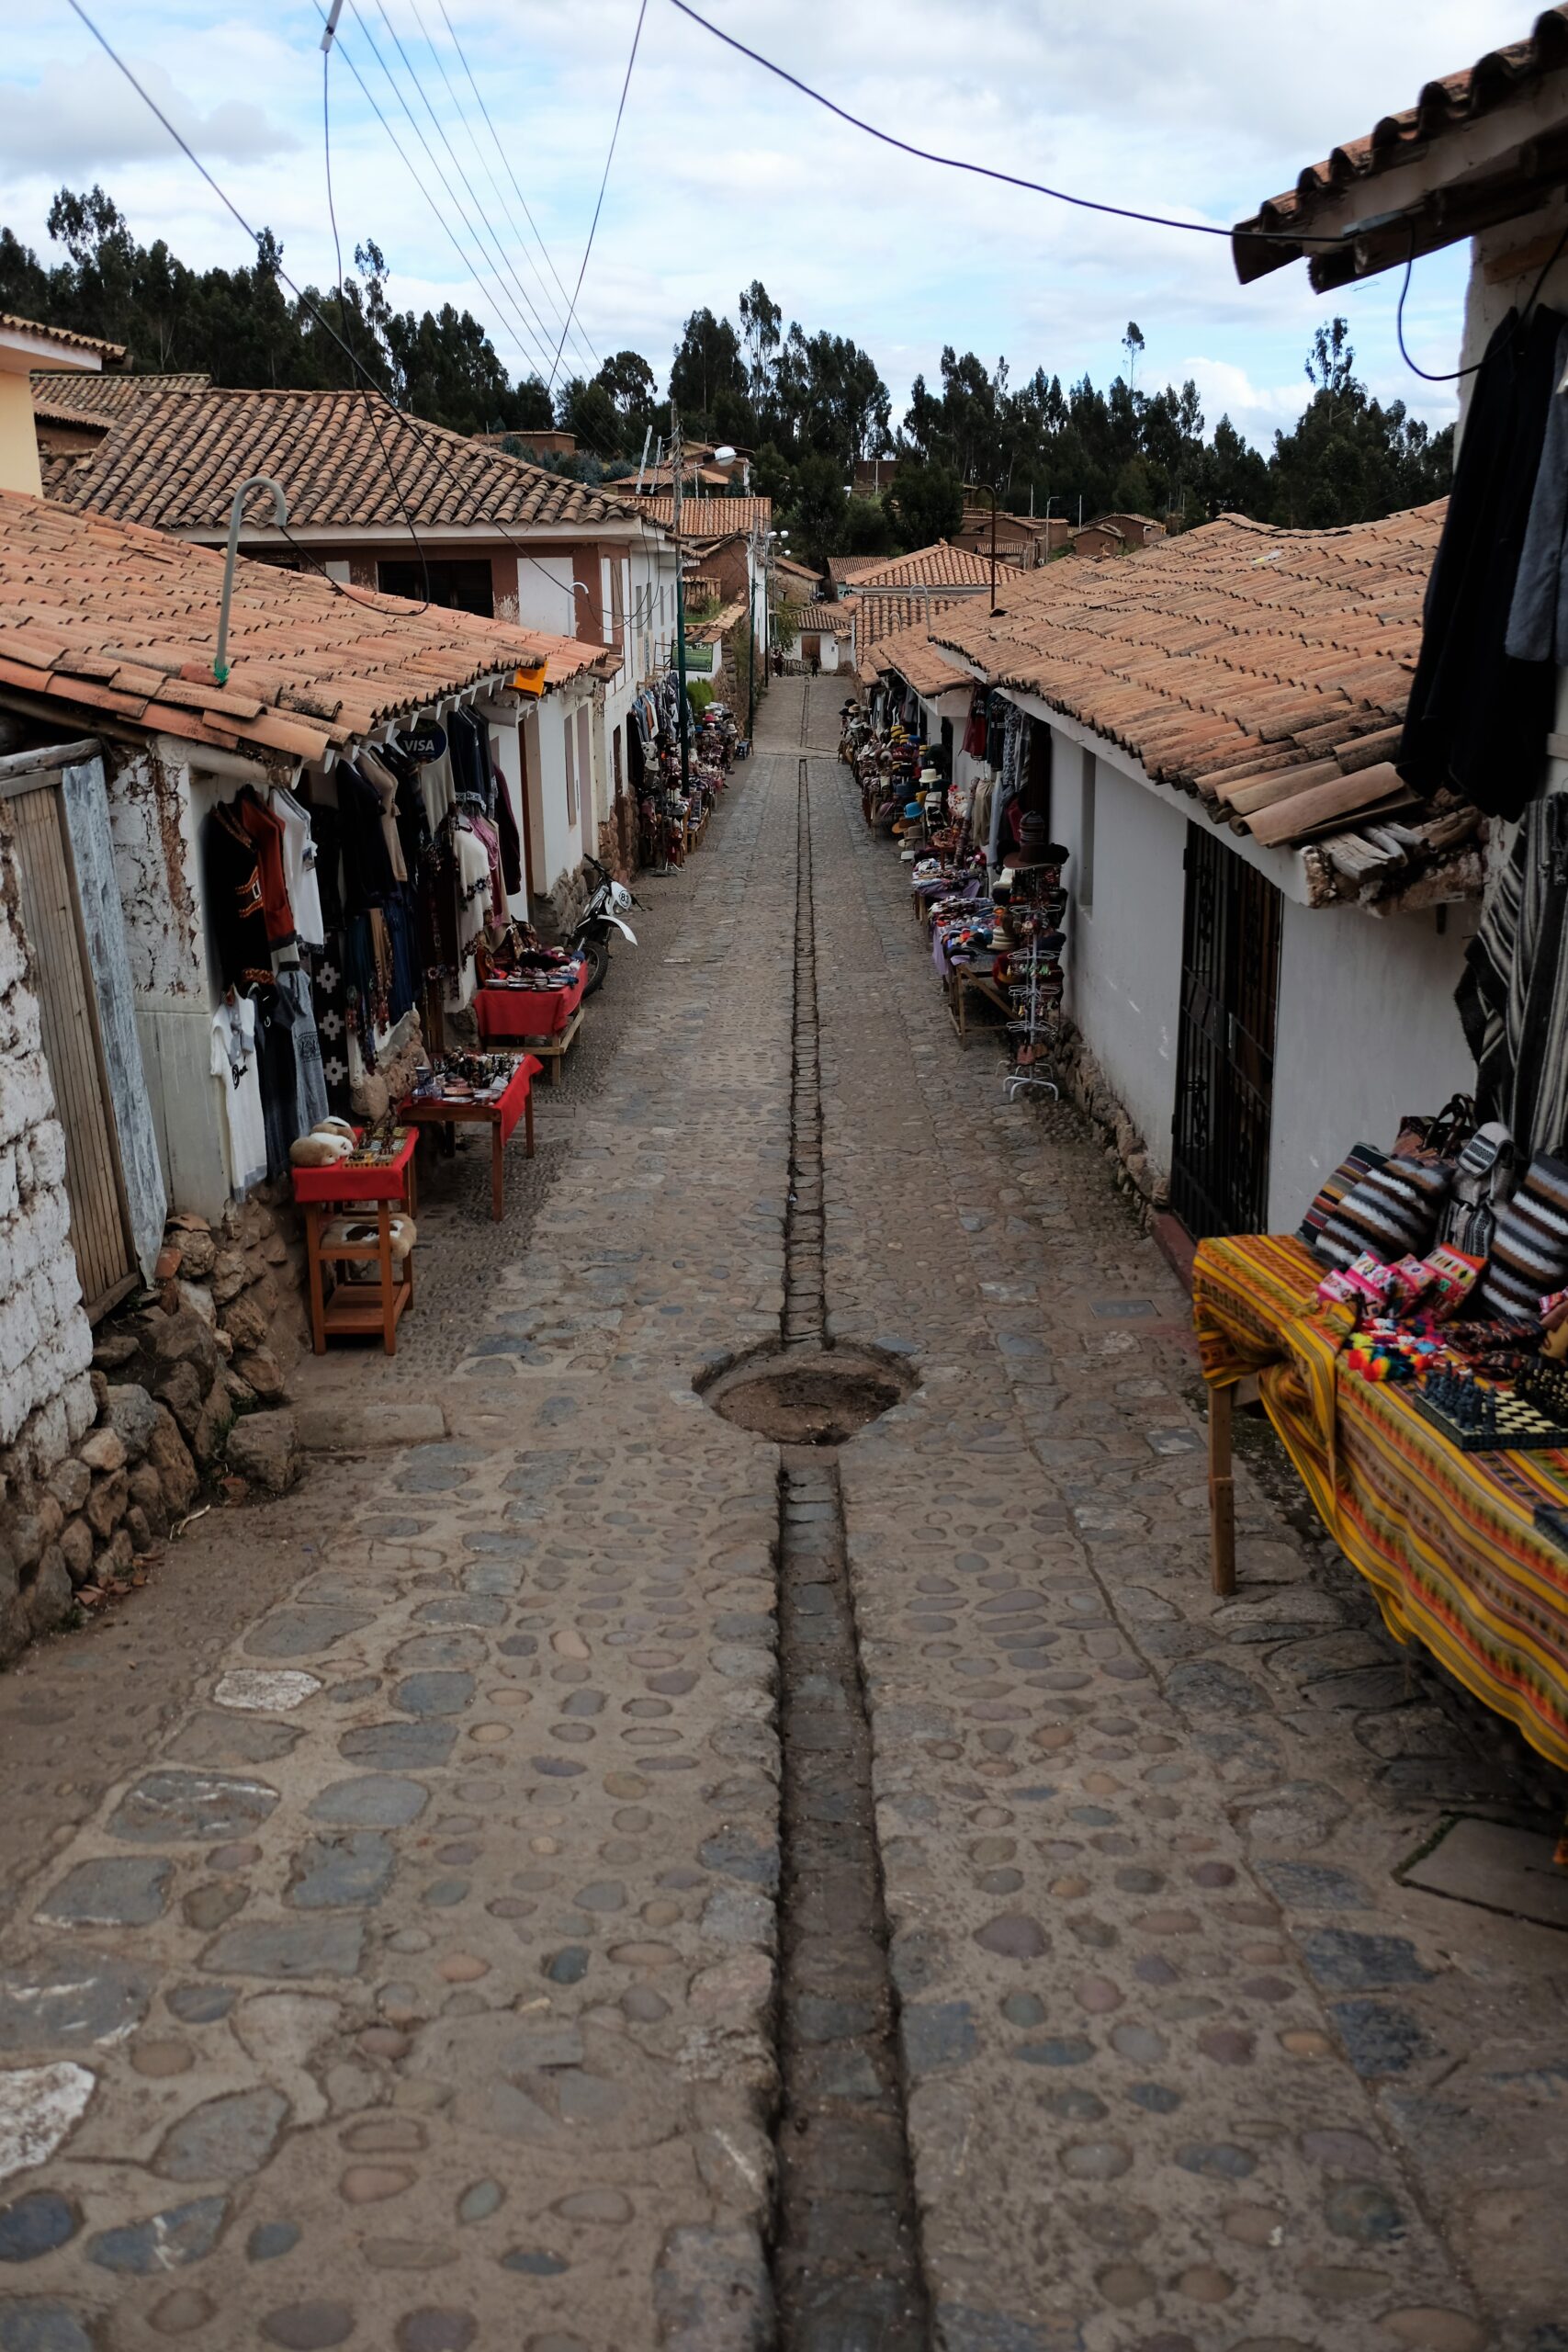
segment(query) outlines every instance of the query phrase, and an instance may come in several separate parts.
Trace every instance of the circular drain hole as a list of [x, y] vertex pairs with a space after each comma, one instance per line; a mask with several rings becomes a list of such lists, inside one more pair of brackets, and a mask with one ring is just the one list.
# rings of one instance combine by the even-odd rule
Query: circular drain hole
[[868, 1351], [810, 1351], [744, 1358], [698, 1383], [699, 1392], [721, 1419], [782, 1444], [839, 1446], [903, 1400], [915, 1385], [916, 1374], [899, 1360]]

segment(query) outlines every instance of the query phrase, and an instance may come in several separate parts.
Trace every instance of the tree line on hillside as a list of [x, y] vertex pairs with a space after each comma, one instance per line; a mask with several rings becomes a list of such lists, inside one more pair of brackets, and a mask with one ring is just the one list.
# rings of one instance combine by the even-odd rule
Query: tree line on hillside
[[[773, 499], [797, 555], [897, 552], [956, 532], [965, 500], [1075, 518], [1108, 510], [1152, 514], [1178, 531], [1228, 510], [1301, 528], [1364, 521], [1443, 494], [1452, 469], [1452, 427], [1434, 433], [1399, 401], [1381, 404], [1357, 375], [1344, 319], [1319, 328], [1304, 367], [1310, 392], [1300, 418], [1265, 457], [1223, 415], [1210, 432], [1194, 382], [1147, 392], [1135, 380], [1145, 341], [1133, 322], [1123, 340], [1127, 367], [1103, 392], [1087, 376], [1068, 386], [1042, 368], [1017, 383], [1005, 358], [990, 368], [974, 354], [943, 349], [937, 387], [917, 377], [900, 426], [873, 357], [850, 338], [790, 323], [758, 279], [739, 296], [739, 324], [704, 306], [687, 318], [662, 396], [655, 370], [639, 352], [625, 348], [552, 391], [537, 375], [512, 380], [480, 322], [450, 304], [419, 314], [392, 305], [386, 258], [372, 241], [360, 245], [343, 285], [291, 297], [279, 278], [283, 248], [265, 232], [252, 267], [192, 271], [160, 240], [142, 246], [110, 198], [97, 186], [86, 194], [59, 191], [47, 221], [64, 259], [46, 264], [7, 229], [0, 229], [0, 309], [128, 345], [141, 371], [204, 370], [228, 387], [327, 389], [371, 379], [402, 407], [461, 433], [502, 429], [525, 447], [528, 434], [556, 427], [577, 435], [578, 457], [549, 461], [592, 482], [628, 477], [649, 439], [668, 441], [676, 416], [682, 434], [751, 450], [752, 487]], [[894, 485], [879, 498], [845, 494], [855, 461], [886, 454], [900, 459]]]

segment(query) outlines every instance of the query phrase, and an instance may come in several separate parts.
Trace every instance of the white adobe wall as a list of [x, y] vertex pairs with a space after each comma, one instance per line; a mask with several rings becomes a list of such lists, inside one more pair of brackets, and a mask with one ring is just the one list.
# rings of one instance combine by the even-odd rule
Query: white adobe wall
[[1353, 906], [1311, 909], [1288, 901], [1284, 908], [1270, 1150], [1269, 1230], [1290, 1230], [1299, 1223], [1318, 1186], [1357, 1140], [1391, 1148], [1403, 1113], [1437, 1110], [1453, 1091], [1473, 1091], [1476, 1070], [1452, 1000], [1480, 909], [1466, 902], [1446, 908], [1446, 928], [1439, 933], [1435, 911], [1378, 919]]
[[536, 876], [542, 894], [554, 902], [558, 915], [570, 896], [582, 857], [582, 797], [580, 778], [575, 819], [569, 820], [564, 729], [570, 726], [572, 731], [574, 766], [576, 754], [576, 707], [559, 694], [548, 695], [526, 715], [525, 727], [530, 812]]
[[[1356, 1140], [1391, 1146], [1403, 1112], [1437, 1109], [1453, 1091], [1472, 1090], [1475, 1072], [1452, 999], [1479, 910], [1469, 904], [1448, 907], [1440, 932], [1436, 911], [1382, 919], [1354, 906], [1313, 909], [1284, 897], [1270, 1142], [1269, 1230], [1294, 1227], [1319, 1185]], [[1052, 831], [1073, 853], [1065, 875], [1069, 888], [1066, 1007], [1145, 1142], [1152, 1165], [1168, 1176], [1178, 1065], [1186, 814], [1091, 752], [1057, 732], [1054, 752]]]
[[50, 1469], [92, 1425], [96, 1411], [89, 1374], [93, 1346], [70, 1238], [70, 1207], [65, 1187], [65, 1148], [43, 1049], [39, 1004], [30, 979], [30, 954], [22, 926], [9, 828], [0, 817], [0, 1491], [17, 1471], [37, 1476]]
[[[1115, 1094], [1144, 1136], [1152, 1164], [1164, 1175], [1169, 1172], [1178, 1053], [1178, 1020], [1183, 925], [1186, 817], [1135, 781], [1057, 733], [1054, 747], [1051, 825], [1055, 837], [1072, 853], [1063, 876], [1069, 892], [1066, 1006]], [[1087, 859], [1089, 796], [1092, 795], [1092, 877]], [[1086, 795], [1086, 758], [1093, 779]]]
[[[577, 612], [580, 600], [575, 596], [572, 556], [569, 555], [525, 556], [520, 553], [517, 559], [517, 605], [515, 618], [524, 628], [533, 628], [558, 637], [575, 637], [578, 632]], [[509, 612], [502, 617], [514, 617]]]

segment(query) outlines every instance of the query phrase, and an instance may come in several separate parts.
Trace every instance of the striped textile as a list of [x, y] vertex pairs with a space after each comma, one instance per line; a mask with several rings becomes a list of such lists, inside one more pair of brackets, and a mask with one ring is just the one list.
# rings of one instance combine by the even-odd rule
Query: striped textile
[[1370, 1171], [1347, 1193], [1325, 1221], [1314, 1244], [1317, 1253], [1334, 1266], [1344, 1268], [1368, 1251], [1385, 1264], [1408, 1255], [1422, 1257], [1436, 1240], [1439, 1218], [1451, 1187], [1451, 1170], [1445, 1165], [1393, 1157]]
[[[1422, 1418], [1402, 1389], [1337, 1370], [1326, 1435], [1324, 1381], [1337, 1338], [1323, 1317], [1300, 1312], [1301, 1260], [1311, 1256], [1293, 1237], [1239, 1237], [1200, 1244], [1194, 1272], [1194, 1309], [1205, 1376], [1222, 1385], [1258, 1365], [1269, 1301], [1297, 1308], [1276, 1328], [1273, 1362], [1260, 1367], [1261, 1397], [1321, 1517], [1348, 1557], [1372, 1585], [1386, 1625], [1398, 1641], [1420, 1641], [1473, 1695], [1517, 1727], [1529, 1743], [1559, 1768], [1568, 1769], [1568, 1555], [1535, 1532], [1532, 1514], [1540, 1502], [1568, 1510], [1568, 1453], [1463, 1454]], [[1298, 1253], [1293, 1288], [1289, 1252]]]
[[1568, 910], [1568, 796], [1557, 793], [1528, 805], [1478, 930], [1466, 951], [1466, 968], [1455, 994], [1461, 1020], [1478, 1067], [1477, 1102], [1483, 1120], [1500, 1120], [1508, 1126], [1521, 1164], [1538, 1149], [1557, 1153], [1568, 1144], [1568, 958], [1562, 954]]
[[1512, 1198], [1497, 1210], [1490, 1253], [1479, 1287], [1482, 1300], [1489, 1314], [1532, 1325], [1540, 1322], [1540, 1297], [1568, 1285], [1568, 1164], [1538, 1154]]
[[1389, 1156], [1386, 1152], [1359, 1141], [1321, 1186], [1297, 1230], [1299, 1239], [1312, 1246], [1320, 1233], [1347, 1194], [1372, 1170], [1382, 1166]]

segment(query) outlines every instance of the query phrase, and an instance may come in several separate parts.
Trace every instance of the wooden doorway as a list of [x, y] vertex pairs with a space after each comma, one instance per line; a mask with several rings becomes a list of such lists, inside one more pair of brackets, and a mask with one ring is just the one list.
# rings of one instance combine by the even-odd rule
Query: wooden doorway
[[1268, 1216], [1271, 1108], [1283, 901], [1278, 888], [1226, 847], [1210, 826], [1189, 823], [1185, 861], [1185, 906], [1171, 1193], [1172, 1207], [1193, 1238], [1263, 1230]]
[[32, 952], [31, 983], [39, 1004], [42, 1045], [64, 1138], [72, 1238], [86, 1313], [96, 1320], [130, 1290], [139, 1275], [93, 976], [89, 967], [78, 887], [58, 771], [43, 769], [1, 785], [18, 879], [22, 923]]

